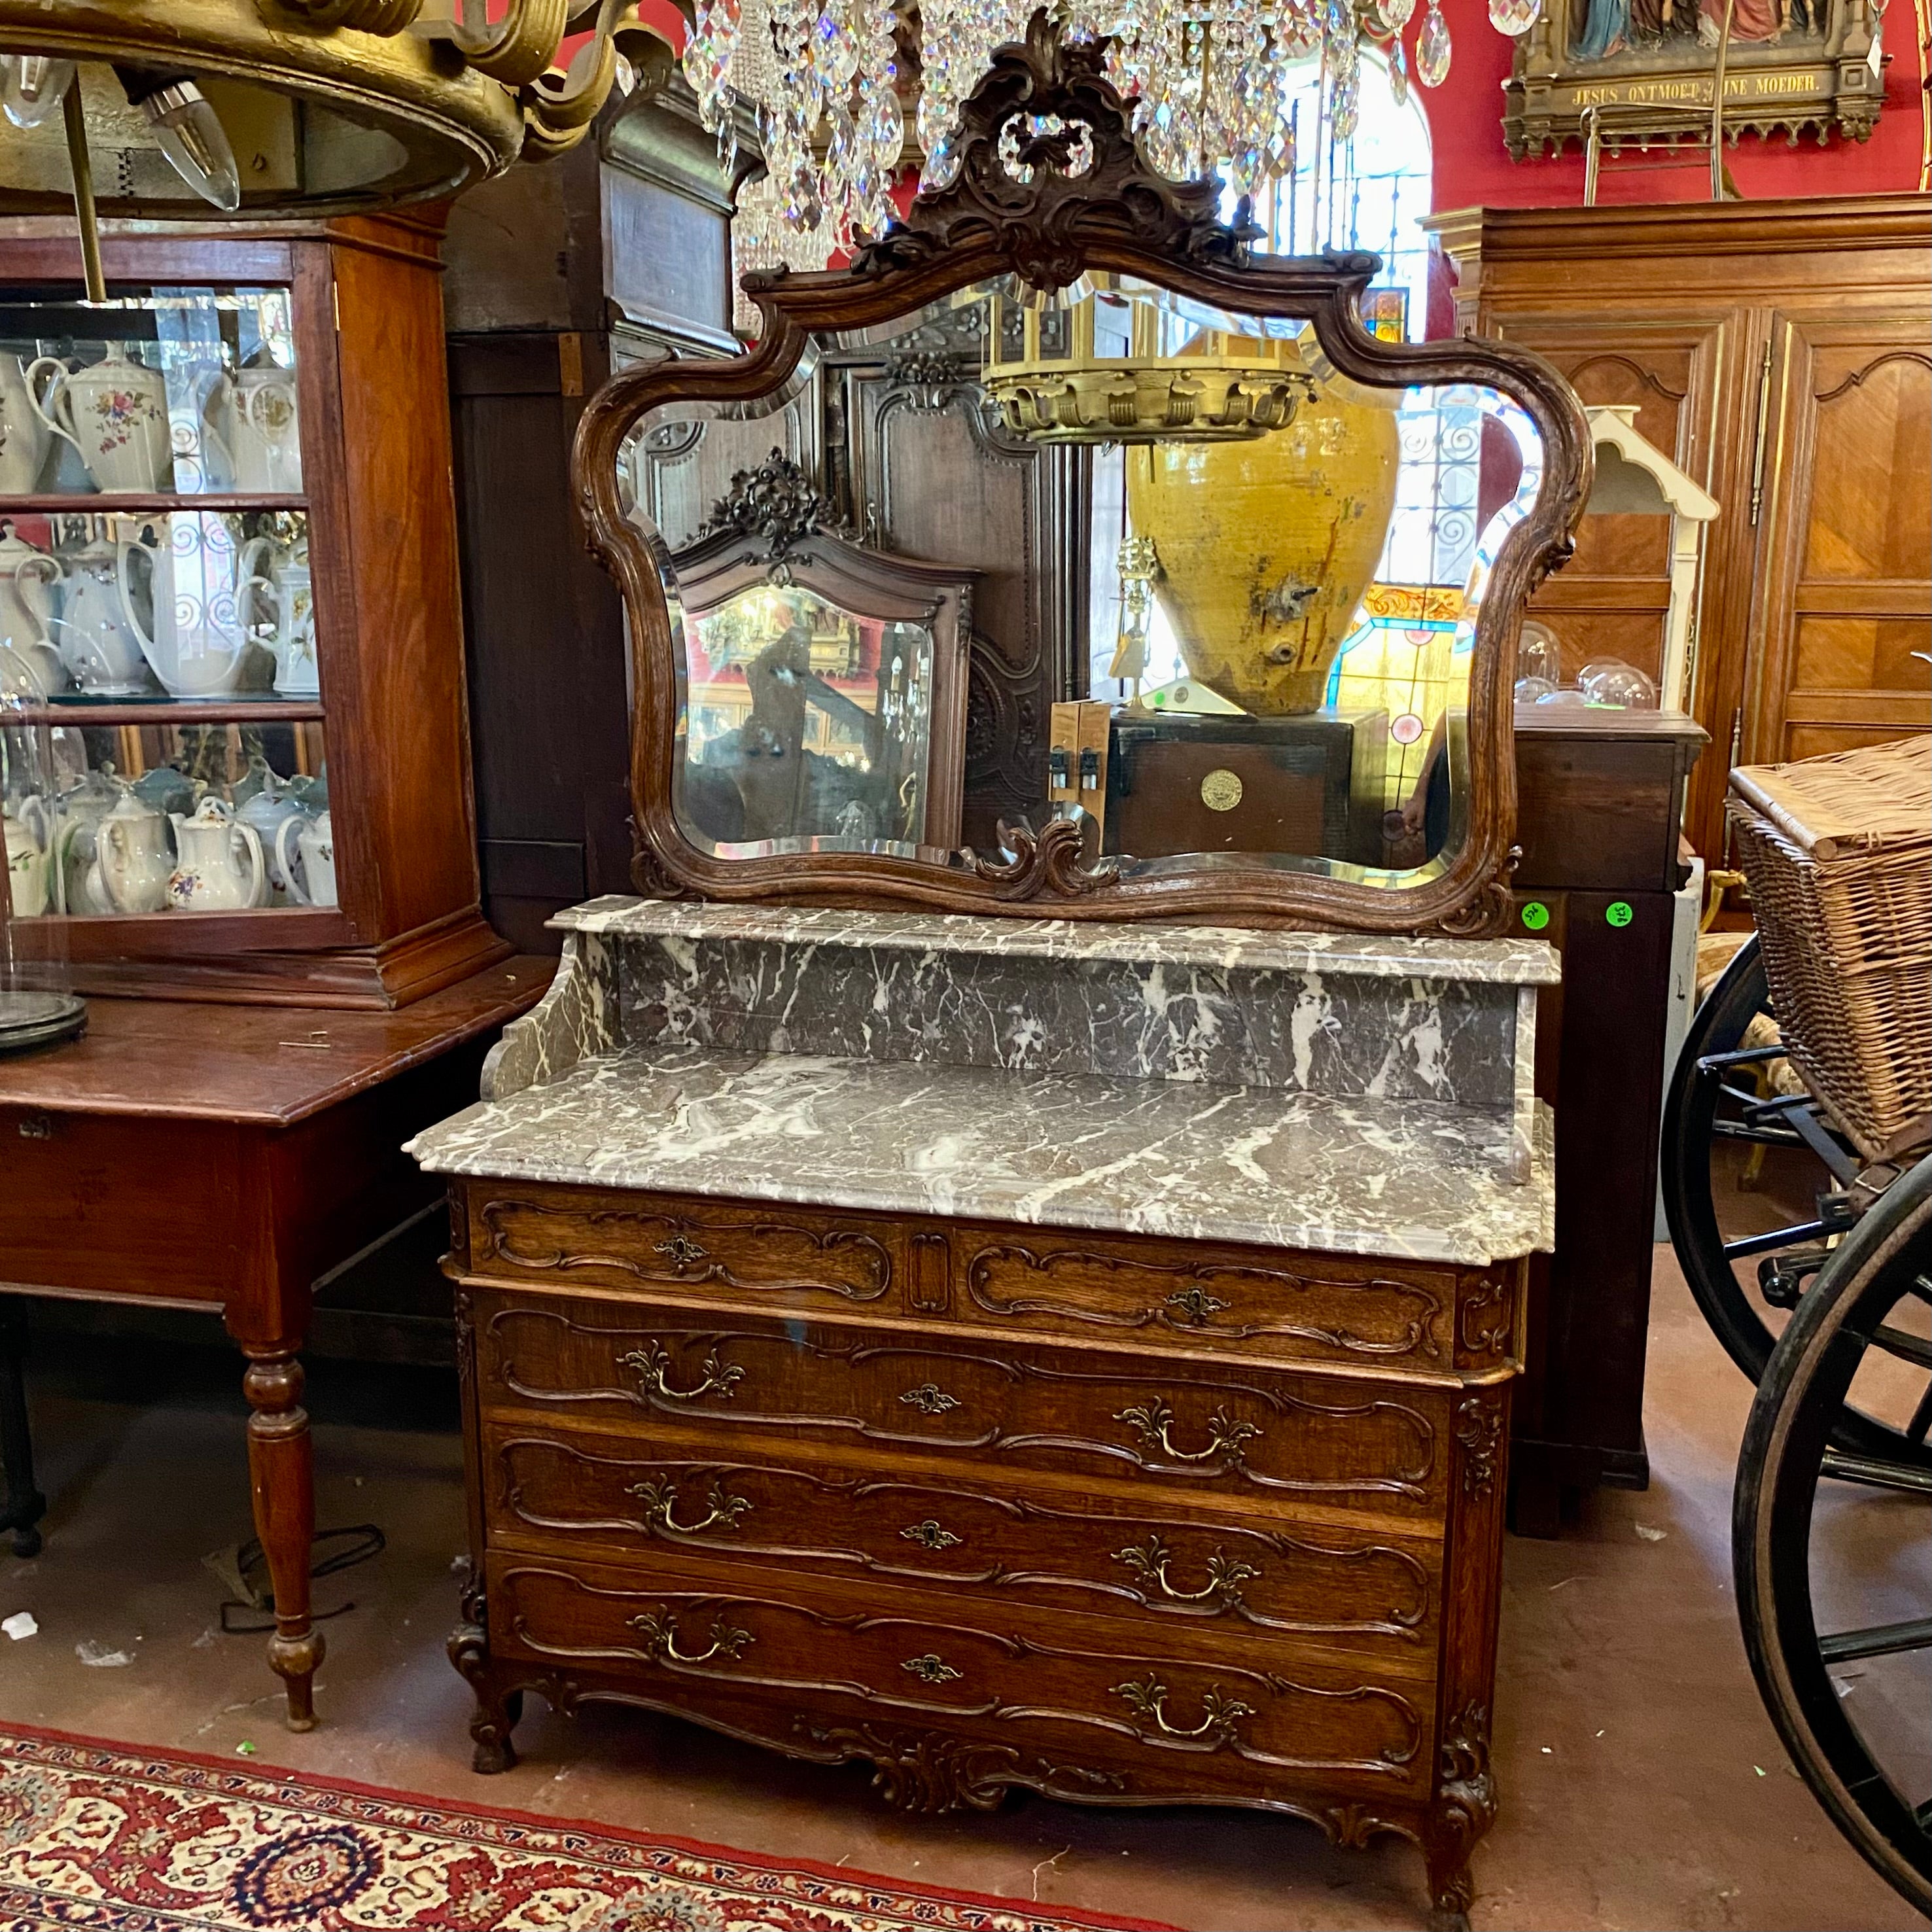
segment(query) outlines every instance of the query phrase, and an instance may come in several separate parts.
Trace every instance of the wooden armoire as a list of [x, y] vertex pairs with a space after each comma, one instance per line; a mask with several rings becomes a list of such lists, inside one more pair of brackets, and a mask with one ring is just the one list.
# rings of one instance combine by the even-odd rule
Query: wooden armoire
[[[1588, 404], [1636, 404], [1636, 427], [1715, 495], [1724, 510], [1709, 534], [1687, 706], [1711, 735], [1713, 750], [1692, 774], [1684, 829], [1709, 862], [1724, 862], [1723, 803], [1730, 766], [1801, 758], [1932, 727], [1932, 200], [1900, 195], [1768, 202], [1456, 212], [1429, 224], [1456, 274], [1456, 328], [1520, 341], [1552, 358]], [[1634, 656], [1632, 616], [1649, 619], [1660, 658], [1666, 590], [1664, 520], [1607, 515], [1585, 520], [1573, 564], [1544, 586], [1532, 608], [1561, 638], [1568, 672], [1594, 656]]]

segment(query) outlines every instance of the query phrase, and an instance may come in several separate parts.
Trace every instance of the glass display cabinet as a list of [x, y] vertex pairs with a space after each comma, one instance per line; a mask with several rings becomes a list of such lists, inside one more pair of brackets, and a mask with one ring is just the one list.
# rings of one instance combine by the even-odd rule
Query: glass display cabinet
[[21, 717], [45, 728], [52, 755], [33, 806], [46, 890], [31, 908], [16, 894], [8, 909], [15, 955], [65, 955], [88, 989], [373, 1006], [403, 1004], [503, 954], [478, 910], [446, 415], [419, 374], [443, 363], [434, 231], [395, 220], [340, 223], [275, 237], [124, 234], [106, 241], [107, 302], [85, 301], [72, 242], [36, 232], [10, 239], [0, 300], [0, 686]]

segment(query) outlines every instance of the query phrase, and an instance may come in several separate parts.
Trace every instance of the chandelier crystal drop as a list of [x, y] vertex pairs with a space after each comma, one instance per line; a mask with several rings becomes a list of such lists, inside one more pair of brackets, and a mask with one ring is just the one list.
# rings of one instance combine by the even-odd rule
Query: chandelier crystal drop
[[[892, 182], [908, 160], [917, 162], [922, 187], [943, 189], [957, 176], [959, 112], [1000, 45], [1022, 40], [1039, 0], [924, 0], [914, 14], [891, 0], [700, 0], [682, 62], [704, 127], [716, 135], [728, 170], [735, 157], [734, 102], [755, 115], [766, 173], [740, 194], [740, 218], [754, 228], [738, 252], [740, 269], [778, 259], [799, 268], [880, 234], [893, 218]], [[1298, 167], [1293, 103], [1313, 59], [1320, 62], [1323, 139], [1346, 143], [1358, 130], [1364, 49], [1382, 52], [1398, 102], [1406, 97], [1411, 68], [1402, 40], [1418, 0], [1048, 0], [1049, 13], [1070, 40], [1106, 37], [1108, 77], [1134, 104], [1134, 127], [1150, 164], [1176, 180], [1219, 172], [1235, 195], [1253, 196]], [[1450, 37], [1437, 0], [1429, 0], [1413, 61], [1414, 76], [1434, 88], [1449, 74]], [[1541, 0], [1491, 0], [1498, 23], [1534, 17]], [[918, 74], [914, 126], [907, 126], [902, 56], [911, 54]]]

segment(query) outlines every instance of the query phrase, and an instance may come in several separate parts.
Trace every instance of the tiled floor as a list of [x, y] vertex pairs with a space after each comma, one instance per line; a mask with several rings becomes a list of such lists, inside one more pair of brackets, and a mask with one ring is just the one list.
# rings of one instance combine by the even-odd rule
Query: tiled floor
[[[0, 1616], [31, 1609], [40, 1634], [0, 1646], [0, 1718], [223, 1754], [252, 1742], [255, 1762], [856, 1866], [951, 1886], [1153, 1917], [1196, 1931], [1418, 1925], [1424, 1904], [1418, 1858], [1394, 1841], [1365, 1852], [1334, 1852], [1311, 1828], [1245, 1814], [1086, 1812], [1033, 1800], [994, 1815], [910, 1819], [880, 1808], [862, 1772], [800, 1768], [673, 1724], [610, 1712], [566, 1724], [538, 1707], [518, 1733], [524, 1761], [508, 1776], [479, 1780], [468, 1769], [466, 1689], [443, 1659], [461, 1542], [461, 1478], [450, 1382], [322, 1365], [312, 1378], [323, 1525], [380, 1524], [387, 1553], [318, 1587], [322, 1604], [356, 1605], [330, 1623], [316, 1731], [286, 1732], [257, 1638], [216, 1632], [220, 1587], [200, 1557], [249, 1534], [237, 1369], [224, 1352], [44, 1345], [34, 1386], [43, 1485], [54, 1498], [44, 1553], [29, 1564], [0, 1554]], [[1654, 1480], [1648, 1495], [1601, 1494], [1562, 1541], [1508, 1544], [1497, 1748], [1503, 1815], [1477, 1862], [1478, 1928], [1906, 1928], [1918, 1922], [1839, 1840], [1787, 1765], [1748, 1678], [1729, 1596], [1728, 1525], [1732, 1466], [1749, 1391], [1710, 1340], [1660, 1250], [1648, 1424]]]

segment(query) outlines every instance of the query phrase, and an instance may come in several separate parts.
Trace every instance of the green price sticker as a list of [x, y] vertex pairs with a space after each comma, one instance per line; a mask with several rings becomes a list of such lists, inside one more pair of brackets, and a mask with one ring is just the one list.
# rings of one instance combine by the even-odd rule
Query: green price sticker
[[1529, 902], [1522, 907], [1521, 914], [1522, 922], [1525, 928], [1532, 932], [1540, 932], [1550, 923], [1550, 914], [1548, 907], [1541, 902]]
[[1628, 902], [1617, 901], [1612, 902], [1606, 908], [1605, 915], [1607, 923], [1613, 928], [1620, 928], [1628, 926], [1634, 919], [1634, 909]]

